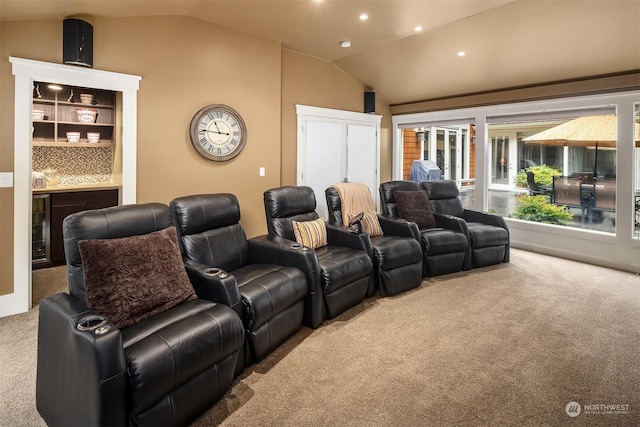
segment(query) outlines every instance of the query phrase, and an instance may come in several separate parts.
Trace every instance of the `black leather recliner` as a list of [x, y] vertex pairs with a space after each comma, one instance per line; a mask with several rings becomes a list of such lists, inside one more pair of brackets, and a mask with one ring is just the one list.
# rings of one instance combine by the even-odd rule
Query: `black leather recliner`
[[247, 238], [240, 221], [240, 209], [237, 197], [232, 194], [204, 194], [176, 198], [170, 202], [170, 210], [178, 233], [180, 246], [188, 274], [196, 290], [202, 297], [231, 306], [236, 310], [242, 319], [246, 331], [247, 343], [244, 360], [239, 364], [238, 372], [250, 364], [261, 360], [298, 331], [302, 325], [305, 299], [308, 293], [307, 277], [301, 270], [292, 266], [300, 262], [296, 250], [274, 244], [263, 238]]
[[[154, 425], [187, 425], [203, 413], [225, 394], [232, 382], [238, 355], [244, 339], [242, 324], [235, 312], [227, 306], [200, 299], [189, 300], [124, 328], [118, 329], [111, 320], [88, 308], [84, 278], [85, 273], [78, 242], [89, 239], [111, 239], [143, 235], [172, 226], [168, 206], [158, 203], [137, 205], [130, 205], [80, 212], [64, 219], [63, 228], [69, 287], [69, 293], [58, 293], [43, 299], [39, 307], [36, 395], [37, 409], [47, 424], [53, 426]], [[175, 259], [183, 266], [176, 247]]]
[[[407, 222], [407, 234], [411, 236], [421, 244], [423, 257], [423, 263], [422, 276], [436, 276], [470, 269], [470, 264], [465, 262], [468, 249], [468, 242], [465, 225], [459, 219], [444, 215], [440, 215], [434, 212], [436, 228], [419, 229], [415, 223]], [[381, 206], [383, 215], [395, 218], [400, 218], [394, 193], [398, 191], [422, 191], [419, 184], [413, 181], [404, 181], [399, 180], [382, 183], [380, 187]]]
[[[311, 272], [316, 272], [315, 281], [311, 286], [312, 291], [309, 303], [314, 313], [314, 322], [317, 326], [325, 319], [331, 319], [361, 302], [370, 294], [375, 293], [375, 286], [372, 275], [372, 263], [368, 253], [367, 240], [364, 236], [351, 233], [342, 228], [326, 224], [328, 245], [312, 250], [304, 250], [313, 255], [308, 266]], [[268, 233], [276, 241], [285, 244], [295, 241], [292, 221], [310, 221], [318, 219], [315, 195], [312, 189], [306, 186], [285, 186], [268, 190], [264, 194], [265, 209]]]
[[[377, 215], [381, 227], [384, 234], [379, 236], [368, 236], [369, 255], [373, 263], [374, 269], [375, 286], [379, 291], [381, 296], [391, 296], [418, 287], [422, 279], [422, 251], [420, 245], [416, 239], [402, 236], [406, 223], [400, 219]], [[334, 222], [339, 226], [344, 226], [343, 221], [342, 203], [340, 194], [336, 188], [328, 187], [325, 192], [330, 222]]]
[[464, 208], [459, 196], [459, 190], [455, 181], [451, 180], [435, 180], [420, 183], [421, 188], [426, 191], [435, 212], [439, 214], [462, 218], [467, 229], [465, 232], [469, 238], [468, 258], [472, 268], [476, 268], [510, 261], [510, 239], [508, 227], [502, 216], [485, 212]]

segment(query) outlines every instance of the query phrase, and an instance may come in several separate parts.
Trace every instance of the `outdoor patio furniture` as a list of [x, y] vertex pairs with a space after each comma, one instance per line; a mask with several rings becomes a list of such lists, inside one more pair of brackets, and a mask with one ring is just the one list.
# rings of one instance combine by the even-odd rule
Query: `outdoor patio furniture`
[[582, 177], [574, 177], [558, 176], [553, 178], [553, 204], [564, 206], [568, 208], [576, 208], [581, 210], [581, 221], [583, 224], [588, 212], [589, 212], [593, 188], [592, 184], [582, 184]]
[[597, 222], [601, 222], [603, 219], [603, 212], [615, 212], [616, 208], [616, 181], [609, 179], [602, 179], [594, 178], [591, 193], [588, 216], [590, 223]]
[[535, 182], [535, 174], [531, 171], [525, 171], [527, 179], [527, 183], [530, 195], [534, 196], [539, 195], [543, 195], [547, 196], [551, 199], [552, 192], [552, 188], [547, 186], [539, 185]]

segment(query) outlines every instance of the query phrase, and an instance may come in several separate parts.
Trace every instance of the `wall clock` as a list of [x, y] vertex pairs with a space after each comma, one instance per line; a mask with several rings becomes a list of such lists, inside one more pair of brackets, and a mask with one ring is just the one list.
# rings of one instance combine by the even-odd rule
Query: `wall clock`
[[191, 121], [190, 128], [190, 139], [192, 144], [198, 153], [207, 159], [215, 161], [226, 161], [235, 157], [241, 152], [245, 145], [247, 134], [246, 125], [240, 114], [235, 110], [227, 105], [219, 104], [213, 104], [200, 109], [194, 116]]

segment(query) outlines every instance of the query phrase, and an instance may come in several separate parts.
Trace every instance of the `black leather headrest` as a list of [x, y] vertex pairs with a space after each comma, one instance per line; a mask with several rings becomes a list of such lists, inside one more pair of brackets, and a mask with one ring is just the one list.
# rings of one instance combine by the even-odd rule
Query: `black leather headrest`
[[169, 206], [179, 235], [183, 236], [195, 234], [210, 230], [237, 224], [240, 220], [240, 209], [238, 200], [235, 195], [227, 193], [221, 193], [217, 194], [211, 194], [193, 195], [177, 198], [171, 201]]
[[394, 195], [395, 191], [416, 191], [420, 190], [420, 186], [414, 181], [409, 181], [398, 180], [394, 181], [391, 181], [380, 184], [379, 191], [380, 192], [381, 208], [383, 214], [398, 217], [397, 207]]
[[459, 190], [455, 181], [451, 180], [435, 180], [433, 181], [427, 181], [420, 183], [420, 187], [427, 192], [428, 196], [430, 200], [440, 200], [457, 198], [459, 194]]
[[284, 218], [307, 213], [314, 212], [316, 208], [316, 201], [314, 193], [310, 187], [304, 186], [284, 186], [265, 191], [264, 196], [265, 211], [268, 221], [273, 218]]
[[381, 200], [388, 203], [395, 203], [395, 197], [394, 195], [395, 191], [415, 191], [420, 190], [420, 186], [414, 181], [409, 181], [397, 180], [395, 181], [391, 181], [380, 184], [380, 192]]

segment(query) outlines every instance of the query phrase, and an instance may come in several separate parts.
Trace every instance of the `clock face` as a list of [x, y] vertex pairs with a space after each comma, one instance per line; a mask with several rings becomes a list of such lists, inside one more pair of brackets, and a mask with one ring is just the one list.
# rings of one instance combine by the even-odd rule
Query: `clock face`
[[208, 159], [216, 161], [224, 161], [229, 160], [238, 155], [244, 147], [246, 140], [247, 133], [245, 124], [239, 113], [230, 107], [222, 104], [214, 104], [203, 108], [195, 114], [191, 122], [190, 129], [190, 138], [194, 147], [199, 154]]

